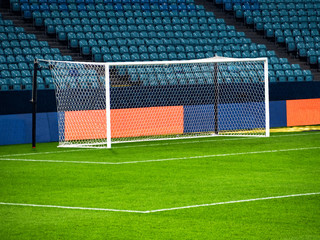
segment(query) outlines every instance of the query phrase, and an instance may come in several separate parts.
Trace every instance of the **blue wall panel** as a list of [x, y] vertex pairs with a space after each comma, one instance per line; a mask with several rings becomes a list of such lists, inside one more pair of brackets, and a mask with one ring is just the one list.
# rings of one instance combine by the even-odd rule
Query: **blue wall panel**
[[195, 132], [199, 132], [214, 131], [214, 105], [210, 104], [211, 105], [198, 105], [184, 106], [184, 133]]
[[269, 103], [270, 113], [270, 127], [286, 127], [287, 125], [287, 116], [286, 105], [286, 101], [273, 101]]
[[0, 118], [0, 145], [26, 143], [28, 139], [27, 139], [26, 135], [30, 135], [31, 137], [31, 129], [30, 127], [28, 132], [26, 125], [30, 125], [31, 127], [31, 121], [27, 121], [29, 120], [24, 116], [28, 114], [21, 114], [19, 115], [1, 115]]
[[[257, 123], [264, 123], [265, 116], [258, 112], [257, 109], [261, 109], [261, 107], [264, 107], [264, 102], [260, 103], [241, 103], [219, 104], [218, 111], [218, 127], [219, 131], [224, 130], [245, 129], [260, 128], [265, 126]], [[184, 106], [184, 133], [193, 132], [201, 132], [214, 131], [214, 105], [194, 105], [190, 106]]]
[[218, 117], [219, 119], [219, 131], [224, 130], [248, 129], [261, 128], [265, 127], [265, 115], [258, 111], [265, 106], [265, 102], [254, 102], [250, 103], [240, 103], [220, 104], [218, 109], [219, 113]]
[[[0, 145], [17, 144], [31, 143], [32, 135], [32, 121], [31, 114], [15, 114], [11, 115], [0, 115]], [[49, 142], [58, 141], [57, 113], [54, 112], [50, 113], [37, 113], [37, 142]]]

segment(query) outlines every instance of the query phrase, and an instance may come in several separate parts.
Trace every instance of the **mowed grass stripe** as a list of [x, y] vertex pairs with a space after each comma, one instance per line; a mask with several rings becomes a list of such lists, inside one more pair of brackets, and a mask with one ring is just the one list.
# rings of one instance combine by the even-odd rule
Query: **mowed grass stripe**
[[[184, 140], [184, 141], [178, 139], [170, 141], [160, 141], [155, 144], [155, 141], [151, 141], [147, 143], [146, 142], [140, 143], [142, 142], [130, 143], [123, 143], [115, 144], [111, 147], [116, 150], [119, 149], [136, 148], [155, 147], [168, 146], [172, 146], [184, 144], [210, 143], [216, 142], [221, 143], [231, 141], [240, 141], [255, 140], [259, 141], [268, 139], [270, 138], [266, 138], [260, 137], [262, 138], [250, 137], [228, 137], [224, 138], [216, 137], [210, 138], [200, 138], [196, 140], [189, 139], [189, 141]], [[79, 149], [59, 150], [55, 151], [39, 152], [19, 153], [0, 155], [0, 158], [13, 157], [21, 156], [42, 155], [58, 154], [71, 153], [83, 152], [92, 151], [104, 151], [108, 152], [109, 150], [102, 148], [83, 148]], [[306, 133], [294, 133], [290, 134], [274, 135], [270, 136], [271, 139], [276, 138], [294, 137], [305, 136], [319, 135], [320, 132], [308, 132]], [[6, 148], [6, 146], [2, 146], [2, 148]]]
[[243, 152], [232, 153], [220, 154], [207, 155], [199, 156], [191, 156], [185, 157], [171, 158], [157, 159], [145, 160], [137, 161], [115, 162], [99, 162], [79, 161], [75, 161], [53, 160], [47, 160], [25, 159], [20, 159], [4, 158], [0, 158], [0, 161], [12, 161], [33, 162], [38, 162], [59, 163], [63, 163], [84, 164], [91, 164], [112, 165], [134, 164], [141, 163], [157, 162], [172, 161], [184, 160], [195, 159], [207, 158], [222, 157], [232, 156], [245, 155], [257, 154], [270, 153], [274, 153], [285, 152], [298, 151], [315, 150], [320, 149], [320, 147], [308, 147], [306, 148], [299, 148], [287, 149], [267, 150], [263, 151]]

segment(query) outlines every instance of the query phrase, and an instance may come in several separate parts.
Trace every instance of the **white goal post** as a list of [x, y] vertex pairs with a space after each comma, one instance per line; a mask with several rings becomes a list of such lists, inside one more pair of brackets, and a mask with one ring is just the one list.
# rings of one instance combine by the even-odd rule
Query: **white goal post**
[[103, 63], [89, 62], [68, 62], [49, 60], [37, 60], [39, 71], [48, 70], [52, 74], [45, 79], [46, 84], [54, 84], [57, 106], [59, 137], [59, 147], [104, 147], [111, 148], [111, 143], [189, 138], [219, 136], [245, 136], [268, 137], [269, 133], [268, 58], [239, 59], [215, 57], [205, 59], [178, 61], [122, 62]]

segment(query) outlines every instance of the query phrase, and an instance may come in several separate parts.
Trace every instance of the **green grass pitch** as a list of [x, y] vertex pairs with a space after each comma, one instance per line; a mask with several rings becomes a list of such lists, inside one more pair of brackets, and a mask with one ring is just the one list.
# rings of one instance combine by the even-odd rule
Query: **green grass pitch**
[[[115, 144], [112, 149], [76, 149], [56, 148], [57, 143], [38, 144], [35, 150], [29, 145], [0, 146], [0, 239], [169, 239], [320, 239], [320, 131], [292, 133], [273, 133], [270, 138], [223, 137], [119, 144]], [[287, 196], [307, 193], [311, 195]]]

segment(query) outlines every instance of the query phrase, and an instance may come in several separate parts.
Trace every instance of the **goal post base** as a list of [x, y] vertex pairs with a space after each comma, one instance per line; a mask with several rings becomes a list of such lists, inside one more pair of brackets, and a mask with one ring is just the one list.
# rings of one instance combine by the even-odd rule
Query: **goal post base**
[[[117, 145], [127, 143], [141, 143], [152, 142], [151, 145], [155, 142], [159, 142], [177, 140], [187, 140], [202, 139], [206, 138], [210, 139], [215, 138], [221, 138], [223, 137], [230, 138], [234, 137], [237, 138], [241, 137], [246, 138], [265, 138], [270, 136], [262, 135], [237, 135], [209, 134], [211, 135], [197, 136], [184, 136], [168, 138], [162, 138], [144, 139], [140, 139], [121, 141], [116, 141], [112, 143]], [[87, 144], [89, 145], [83, 144], [76, 144], [64, 145], [60, 145], [56, 146], [59, 148], [84, 148], [105, 149], [111, 149], [107, 147], [107, 143], [102, 144], [102, 143], [99, 144]]]

